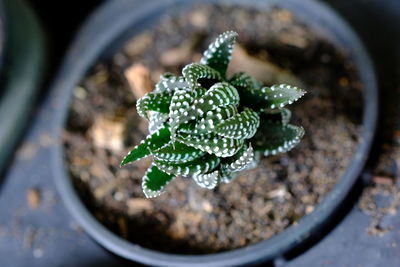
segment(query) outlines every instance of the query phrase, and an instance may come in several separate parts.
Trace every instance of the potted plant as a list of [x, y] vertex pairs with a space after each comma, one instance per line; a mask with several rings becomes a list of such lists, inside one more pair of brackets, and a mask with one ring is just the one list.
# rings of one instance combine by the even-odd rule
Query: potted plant
[[156, 159], [145, 173], [142, 182], [143, 193], [149, 198], [158, 196], [169, 182], [177, 176], [191, 176], [200, 187], [214, 189], [220, 182], [228, 183], [233, 180], [239, 171], [256, 167], [262, 155], [268, 156], [289, 151], [300, 141], [304, 134], [304, 129], [290, 124], [291, 112], [285, 106], [293, 103], [305, 94], [304, 90], [285, 84], [278, 84], [263, 88], [261, 83], [245, 72], [237, 72], [227, 79], [226, 74], [237, 35], [235, 31], [228, 31], [218, 36], [205, 52], [199, 63], [193, 63], [185, 66], [182, 71], [183, 76], [176, 76], [172, 74], [164, 74], [153, 92], [148, 93], [137, 101], [137, 112], [143, 117], [149, 120], [149, 135], [122, 160], [121, 166], [151, 155]]
[[[176, 266], [199, 265], [232, 266], [271, 260], [297, 247], [316, 234], [340, 205], [357, 179], [369, 150], [376, 117], [376, 89], [373, 70], [368, 58], [358, 40], [344, 22], [328, 8], [313, 1], [272, 1], [265, 4], [262, 0], [239, 3], [232, 1], [231, 6], [219, 7], [211, 6], [188, 9], [193, 3], [185, 2], [183, 12], [153, 28], [162, 12], [184, 2], [155, 1], [147, 3], [121, 2], [106, 4], [84, 27], [67, 57], [54, 83], [51, 98], [55, 103], [54, 137], [59, 138], [64, 130], [65, 145], [54, 146], [53, 167], [58, 188], [67, 206], [85, 230], [101, 244], [118, 255], [147, 264]], [[251, 62], [250, 67], [268, 58], [283, 75], [270, 78], [284, 84], [280, 77], [305, 84], [308, 93], [301, 103], [293, 106], [295, 123], [303, 125], [307, 133], [301, 143], [290, 155], [274, 157], [263, 161], [255, 169], [240, 173], [234, 182], [220, 185], [212, 191], [199, 188], [188, 179], [175, 179], [164, 194], [152, 200], [145, 200], [141, 191], [141, 179], [150, 163], [142, 159], [130, 167], [116, 168], [124, 148], [135, 145], [146, 136], [147, 126], [136, 114], [134, 108], [143, 115], [150, 115], [155, 126], [154, 110], [148, 109], [152, 92], [138, 102], [121, 79], [115, 79], [121, 71], [108, 75], [110, 68], [99, 67], [90, 74], [85, 75], [99, 58], [113, 58], [112, 69], [124, 68], [127, 57], [121, 57], [121, 45], [134, 36], [132, 44], [143, 44], [141, 52], [133, 56], [134, 60], [150, 58], [148, 69], [155, 69], [149, 76], [160, 74], [157, 68], [162, 51], [179, 48], [174, 55], [182, 55], [187, 47], [179, 46], [194, 29], [188, 26], [189, 19], [199, 27], [207, 25], [199, 35], [204, 41], [185, 60], [196, 58], [196, 52], [228, 25], [239, 32], [239, 41], [244, 47], [240, 63]], [[167, 129], [177, 141], [191, 142], [189, 136], [181, 137], [179, 128], [188, 122], [177, 116], [178, 123]], [[233, 81], [214, 76], [218, 79], [203, 87], [218, 90], [230, 88]], [[197, 182], [206, 187], [214, 187], [217, 175], [199, 175]], [[157, 195], [163, 184], [145, 183], [145, 191], [150, 196]], [[106, 129], [127, 136], [125, 144], [97, 129]], [[144, 156], [149, 151], [140, 147], [125, 162]], [[236, 139], [248, 145], [241, 152], [251, 155], [250, 142], [251, 138]], [[158, 162], [157, 169], [164, 169], [163, 177], [170, 178], [169, 167]], [[177, 73], [182, 67], [181, 62], [163, 70]], [[281, 123], [285, 113], [268, 114]], [[130, 215], [123, 215], [129, 201], [134, 210]], [[167, 74], [161, 80], [167, 82], [179, 79]], [[191, 152], [203, 152], [209, 148], [203, 144]], [[362, 127], [356, 127], [359, 113], [363, 113]], [[150, 40], [144, 35], [142, 26], [152, 33]], [[189, 65], [187, 74], [199, 65]], [[218, 170], [225, 169], [219, 158]], [[212, 151], [219, 153], [221, 147], [215, 146]], [[296, 128], [298, 137], [302, 136], [301, 128]], [[199, 9], [206, 15], [206, 19], [198, 14]], [[305, 24], [298, 23], [293, 17], [301, 19]], [[315, 194], [315, 188], [321, 188], [320, 194]], [[69, 175], [63, 159], [67, 159]], [[301, 91], [289, 87], [292, 93]], [[220, 134], [227, 134], [226, 128], [221, 130]], [[73, 92], [76, 100], [70, 102]], [[238, 152], [235, 148], [229, 158]], [[251, 100], [248, 105], [257, 104]], [[161, 118], [171, 120], [172, 116]], [[276, 40], [284, 41], [284, 46]]]

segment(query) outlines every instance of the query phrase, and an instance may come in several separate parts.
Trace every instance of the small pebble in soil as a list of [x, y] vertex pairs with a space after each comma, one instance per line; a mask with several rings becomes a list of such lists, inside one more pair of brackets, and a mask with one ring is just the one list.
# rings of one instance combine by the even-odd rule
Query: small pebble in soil
[[124, 197], [123, 193], [122, 193], [118, 191], [114, 193], [113, 196], [116, 201], [120, 201], [124, 199]]
[[35, 188], [32, 188], [28, 190], [26, 195], [28, 206], [32, 209], [37, 209], [39, 206], [41, 202], [41, 194], [39, 189]]
[[39, 248], [37, 248], [33, 250], [33, 256], [36, 258], [40, 258], [42, 257], [44, 253], [43, 249]]
[[140, 63], [136, 63], [126, 69], [124, 73], [127, 80], [130, 86], [132, 92], [137, 99], [142, 97], [147, 93], [152, 91], [152, 86], [150, 74], [150, 70], [147, 67]]

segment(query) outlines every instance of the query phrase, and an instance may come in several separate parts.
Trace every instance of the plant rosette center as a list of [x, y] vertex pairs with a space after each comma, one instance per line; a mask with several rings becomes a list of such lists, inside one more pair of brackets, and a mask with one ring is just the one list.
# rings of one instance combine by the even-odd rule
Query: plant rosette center
[[146, 197], [155, 197], [161, 194], [166, 185], [177, 176], [190, 176], [201, 188], [214, 189], [218, 184], [231, 182], [239, 171], [254, 168], [262, 156], [267, 156], [288, 151], [298, 144], [304, 134], [304, 128], [290, 124], [291, 112], [286, 107], [305, 95], [305, 91], [297, 87], [285, 84], [278, 84], [266, 87], [245, 72], [234, 73], [230, 78], [226, 78], [226, 72], [238, 34], [230, 30], [217, 37], [204, 53], [199, 63], [193, 63], [183, 67], [182, 76], [177, 76], [167, 73], [162, 75], [153, 92], [148, 93], [137, 101], [137, 111], [139, 115], [149, 120], [149, 135], [122, 160], [121, 166], [149, 156], [153, 156], [153, 162], [144, 175], [142, 182], [143, 191]]

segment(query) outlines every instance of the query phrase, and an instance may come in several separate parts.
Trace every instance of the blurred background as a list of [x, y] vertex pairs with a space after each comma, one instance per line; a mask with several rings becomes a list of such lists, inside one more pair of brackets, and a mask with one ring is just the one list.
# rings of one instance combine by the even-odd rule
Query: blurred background
[[[1, 83], [0, 96], [0, 170], [0, 266], [133, 266], [137, 265], [114, 255], [100, 246], [87, 235], [66, 209], [56, 189], [49, 164], [50, 160], [49, 147], [52, 140], [45, 134], [52, 116], [51, 102], [46, 100], [51, 93], [49, 88], [63, 61], [64, 57], [77, 33], [98, 7], [108, 1], [92, 0], [80, 1], [2, 0], [0, 6], [0, 52]], [[343, 0], [321, 1], [329, 5], [349, 23], [360, 37], [374, 63], [379, 85], [380, 105], [377, 134], [362, 177], [328, 227], [315, 239], [294, 251], [284, 259], [278, 259], [267, 264], [278, 266], [400, 266], [400, 217], [398, 213], [400, 202], [400, 108], [400, 0]], [[25, 88], [23, 95], [17, 89]]]

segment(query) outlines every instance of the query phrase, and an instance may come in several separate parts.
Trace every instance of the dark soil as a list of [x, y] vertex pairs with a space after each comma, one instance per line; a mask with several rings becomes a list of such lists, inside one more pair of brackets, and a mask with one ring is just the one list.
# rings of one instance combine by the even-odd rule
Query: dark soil
[[[370, 215], [372, 219], [367, 230], [368, 234], [382, 236], [391, 231], [397, 229], [390, 220], [398, 213], [400, 205], [400, 115], [397, 105], [390, 105], [388, 108], [391, 112], [384, 113], [390, 121], [390, 126], [387, 122], [379, 129], [387, 135], [382, 141], [377, 154], [379, 155], [372, 169], [372, 176], [363, 192], [358, 204], [361, 210], [366, 214]], [[400, 94], [399, 90], [392, 90], [390, 95], [384, 97], [385, 104], [394, 100], [400, 101]]]
[[[343, 173], [357, 144], [360, 124], [362, 86], [357, 76], [352, 62], [333, 45], [298, 20], [288, 11], [277, 9], [267, 12], [230, 7], [202, 6], [184, 15], [166, 17], [153, 29], [134, 38], [109, 61], [98, 63], [76, 89], [65, 134], [66, 161], [72, 178], [84, 201], [100, 221], [125, 238], [148, 248], [177, 253], [210, 253], [238, 248], [267, 239], [299, 221], [303, 216], [311, 212], [336, 183]], [[179, 73], [184, 64], [197, 60], [210, 41], [225, 30], [236, 30], [239, 34], [239, 43], [255, 58], [280, 70], [271, 80], [282, 72], [293, 73], [308, 92], [307, 96], [292, 107], [294, 124], [303, 125], [306, 131], [305, 137], [297, 147], [288, 153], [264, 159], [256, 169], [243, 172], [237, 179], [229, 184], [224, 184], [212, 191], [200, 188], [191, 179], [179, 178], [169, 184], [165, 194], [155, 199], [145, 199], [141, 190], [141, 179], [151, 159], [141, 161], [120, 169], [119, 163], [125, 154], [147, 135], [147, 122], [140, 118], [135, 111], [135, 90], [128, 85], [124, 70], [132, 64], [140, 64], [147, 70], [152, 84], [158, 81], [159, 75], [165, 71]], [[188, 54], [178, 58], [165, 53], [185, 54], [185, 45], [190, 47]], [[186, 45], [184, 40], [193, 40]]]

